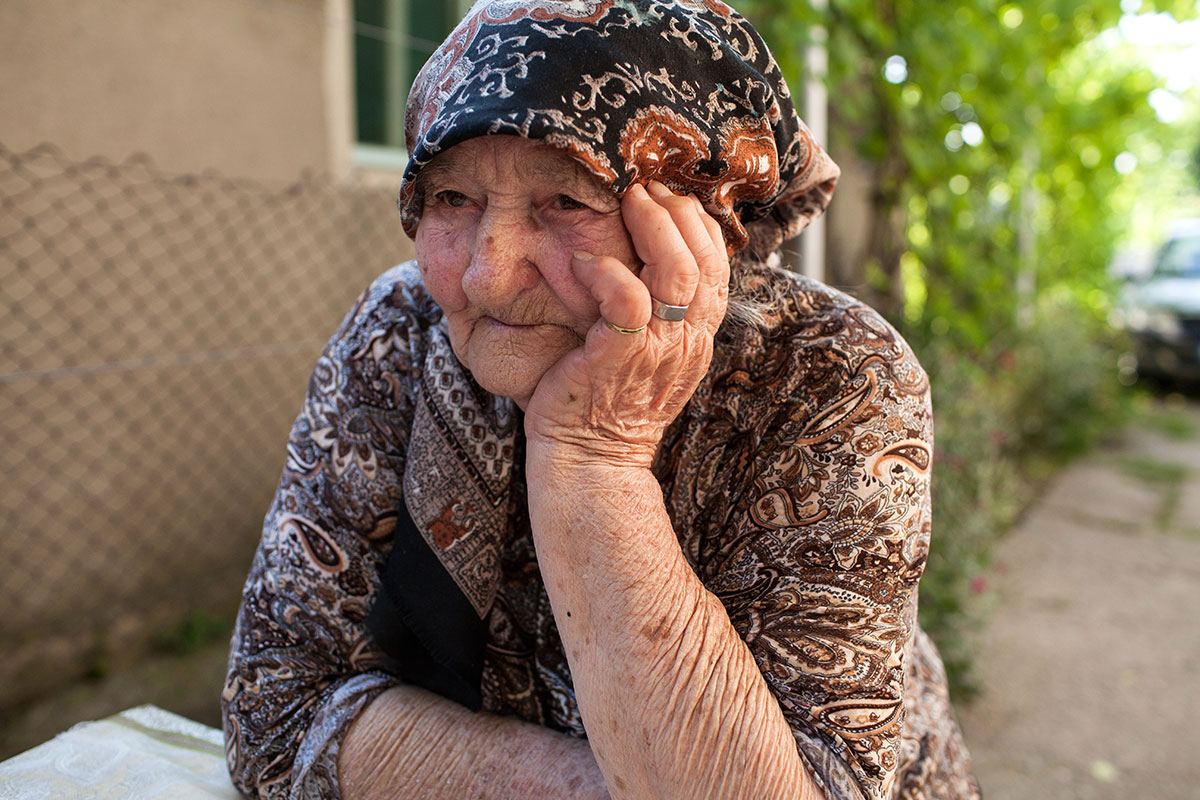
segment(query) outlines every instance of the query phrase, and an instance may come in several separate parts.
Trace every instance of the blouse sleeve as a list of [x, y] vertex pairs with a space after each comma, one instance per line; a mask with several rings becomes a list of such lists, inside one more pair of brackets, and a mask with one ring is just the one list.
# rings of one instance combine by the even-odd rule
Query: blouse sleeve
[[401, 493], [405, 452], [412, 419], [411, 391], [422, 328], [422, 293], [412, 268], [404, 265], [382, 276], [363, 294], [321, 356], [309, 382], [306, 399], [288, 440], [286, 464], [244, 590], [234, 633], [222, 705], [229, 768], [235, 784], [246, 795], [268, 798], [337, 797], [337, 753], [344, 733], [357, 714], [382, 691], [397, 683], [366, 631], [365, 621], [378, 587], [379, 568], [389, 546]]
[[[704, 583], [721, 599], [785, 714], [808, 767], [829, 798], [889, 798], [899, 763], [905, 692], [905, 666], [916, 626], [917, 584], [925, 563], [930, 530], [929, 468], [932, 454], [932, 428], [927, 378], [901, 338], [875, 313], [857, 304], [831, 311], [793, 337], [764, 341], [758, 376], [751, 366], [730, 371], [738, 387], [749, 387], [735, 405], [738, 422], [721, 447], [708, 450], [709, 471], [722, 470], [732, 478], [724, 500], [708, 504], [706, 542], [693, 553]], [[749, 396], [768, 398], [762, 406], [745, 405]]]

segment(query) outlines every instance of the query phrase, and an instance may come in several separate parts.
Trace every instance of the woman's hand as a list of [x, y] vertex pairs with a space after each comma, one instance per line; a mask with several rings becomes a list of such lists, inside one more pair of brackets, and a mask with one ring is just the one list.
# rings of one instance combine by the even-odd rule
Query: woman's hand
[[[530, 442], [570, 448], [576, 455], [628, 466], [649, 466], [665, 428], [680, 413], [706, 372], [711, 361], [714, 336], [724, 316], [728, 299], [729, 263], [720, 226], [694, 197], [674, 195], [659, 182], [632, 186], [621, 202], [622, 216], [642, 265], [640, 272], [614, 258], [577, 251], [572, 264], [576, 276], [599, 304], [600, 317], [589, 331], [584, 346], [568, 353], [542, 377], [527, 407], [525, 427]], [[651, 314], [652, 297], [669, 305], [689, 307], [683, 321], [667, 321]], [[613, 328], [642, 329], [634, 333], [621, 333]]]
[[[681, 411], [710, 367], [714, 337], [727, 308], [729, 265], [720, 228], [694, 198], [674, 196], [663, 185], [631, 188], [622, 201], [622, 216], [641, 265], [640, 272], [612, 257], [576, 257], [572, 269], [599, 306], [600, 318], [589, 328], [584, 345], [568, 352], [543, 375], [526, 407], [528, 509], [539, 566], [570, 668], [578, 706], [588, 732], [588, 741], [612, 797], [622, 800], [657, 798], [817, 798], [781, 709], [719, 599], [704, 587], [682, 552], [658, 482], [649, 469], [665, 428]], [[652, 297], [671, 306], [689, 306], [683, 321], [670, 321], [651, 315]]]

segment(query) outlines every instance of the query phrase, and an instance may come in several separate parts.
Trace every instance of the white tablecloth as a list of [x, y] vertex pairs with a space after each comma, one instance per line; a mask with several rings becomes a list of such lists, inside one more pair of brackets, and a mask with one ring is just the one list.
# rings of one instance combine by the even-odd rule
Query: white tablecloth
[[0, 800], [70, 800], [86, 798], [114, 798], [144, 800], [237, 800], [241, 797], [231, 784], [226, 767], [221, 732], [153, 706], [140, 706], [100, 721], [81, 723], [41, 745], [0, 763]]

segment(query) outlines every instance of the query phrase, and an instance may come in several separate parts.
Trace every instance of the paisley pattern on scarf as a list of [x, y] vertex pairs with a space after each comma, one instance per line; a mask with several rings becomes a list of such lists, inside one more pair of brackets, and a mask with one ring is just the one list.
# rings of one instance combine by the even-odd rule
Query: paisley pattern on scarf
[[417, 176], [433, 157], [457, 143], [479, 135], [508, 134], [543, 140], [570, 153], [619, 196], [633, 184], [659, 180], [678, 193], [694, 193], [723, 227], [731, 253], [750, 245], [750, 253], [762, 259], [826, 208], [839, 171], [796, 115], [784, 77], [763, 41], [747, 21], [723, 3], [611, 0], [515, 3], [504, 0], [480, 0], [422, 69], [409, 96], [405, 136], [411, 158], [401, 188], [400, 205], [405, 229], [414, 236], [422, 206]]
[[[756, 278], [780, 296], [775, 325], [764, 332], [738, 328], [719, 334], [712, 368], [683, 414], [669, 429], [654, 465], [683, 553], [707, 587], [720, 598], [783, 710], [810, 771], [830, 798], [976, 798], [936, 651], [916, 625], [916, 587], [928, 553], [931, 420], [925, 376], [902, 341], [873, 311], [820, 284], [760, 266]], [[446, 510], [433, 529], [450, 550], [485, 528], [498, 532], [479, 568], [492, 569], [483, 693], [484, 708], [584, 737], [567, 662], [540, 575], [526, 508], [519, 412], [481, 391], [446, 351], [440, 312], [424, 292], [415, 264], [382, 275], [351, 313], [317, 365], [304, 408], [292, 431], [284, 474], [246, 587], [223, 701], [230, 769], [242, 790], [271, 798], [336, 796], [338, 743], [357, 712], [383, 689], [399, 683], [365, 627], [399, 506], [411, 485], [422, 484], [430, 508]], [[368, 449], [357, 451], [329, 432], [346, 428]]]

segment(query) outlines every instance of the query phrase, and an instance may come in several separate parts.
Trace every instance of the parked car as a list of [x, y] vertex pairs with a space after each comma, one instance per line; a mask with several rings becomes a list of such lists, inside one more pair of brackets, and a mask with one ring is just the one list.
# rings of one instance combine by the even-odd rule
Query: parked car
[[1148, 274], [1129, 279], [1118, 307], [1117, 322], [1130, 334], [1138, 375], [1189, 381], [1200, 381], [1200, 219], [1178, 221], [1171, 226], [1167, 240], [1159, 251]]

